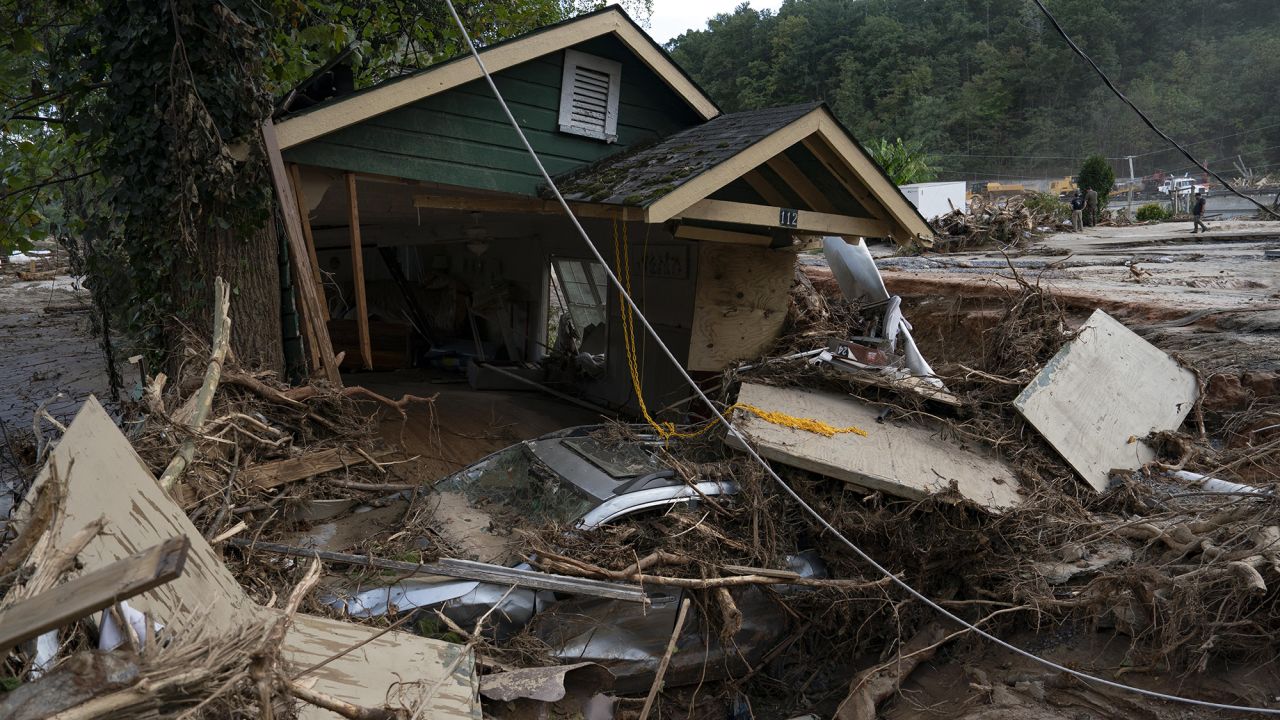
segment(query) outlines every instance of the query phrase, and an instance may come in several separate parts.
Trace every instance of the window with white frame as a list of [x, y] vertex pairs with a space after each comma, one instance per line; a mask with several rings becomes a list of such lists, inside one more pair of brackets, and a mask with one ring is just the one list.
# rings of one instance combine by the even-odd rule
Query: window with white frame
[[563, 132], [611, 142], [616, 141], [620, 90], [621, 64], [615, 61], [567, 49], [565, 53], [559, 115], [559, 130]]
[[554, 337], [557, 332], [560, 314], [567, 314], [579, 340], [581, 350], [593, 354], [603, 353], [607, 347], [607, 279], [603, 266], [590, 260], [555, 256], [550, 259], [549, 333]]

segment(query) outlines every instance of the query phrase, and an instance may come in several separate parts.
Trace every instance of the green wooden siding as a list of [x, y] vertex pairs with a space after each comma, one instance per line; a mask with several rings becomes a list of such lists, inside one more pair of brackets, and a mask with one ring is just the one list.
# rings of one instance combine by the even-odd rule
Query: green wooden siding
[[[283, 152], [289, 162], [535, 196], [542, 180], [484, 80], [478, 80], [329, 134]], [[699, 118], [670, 88], [613, 36], [605, 36], [574, 46], [577, 50], [623, 63], [617, 138], [614, 144], [559, 132], [558, 121], [563, 52], [557, 52], [496, 73], [494, 81], [544, 164], [552, 175], [568, 172], [639, 144], [647, 143], [700, 122]]]

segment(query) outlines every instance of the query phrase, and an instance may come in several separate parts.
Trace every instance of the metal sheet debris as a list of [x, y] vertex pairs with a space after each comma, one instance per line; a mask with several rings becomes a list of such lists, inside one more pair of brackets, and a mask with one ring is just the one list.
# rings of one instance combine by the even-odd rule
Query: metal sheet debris
[[1016, 408], [1091, 486], [1100, 492], [1109, 488], [1112, 469], [1136, 470], [1156, 456], [1141, 439], [1156, 431], [1178, 429], [1199, 397], [1196, 375], [1101, 310], [1096, 310], [1080, 329], [1077, 337], [1062, 348], [1013, 402]]

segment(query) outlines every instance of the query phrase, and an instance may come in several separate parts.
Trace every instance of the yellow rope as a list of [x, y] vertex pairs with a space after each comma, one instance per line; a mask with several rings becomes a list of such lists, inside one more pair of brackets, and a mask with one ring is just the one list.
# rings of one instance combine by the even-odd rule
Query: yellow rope
[[[620, 289], [619, 300], [625, 353], [633, 389], [644, 420], [664, 439], [679, 438], [695, 438], [705, 433], [718, 423], [714, 418], [699, 428], [688, 432], [679, 432], [675, 423], [657, 420], [651, 416], [644, 398], [639, 367], [634, 314]], [[822, 421], [811, 418], [796, 417], [781, 412], [769, 411], [746, 404], [739, 403], [727, 408], [726, 413], [738, 408], [747, 411], [770, 423], [831, 437], [837, 434], [851, 433], [866, 437], [867, 432], [855, 426], [838, 428]], [[627, 294], [631, 294], [631, 277], [626, 226], [622, 223], [622, 231], [619, 235], [619, 223], [616, 219], [613, 224], [613, 236], [615, 256], [615, 269]]]
[[849, 433], [867, 437], [867, 432], [856, 426], [836, 427], [817, 419], [793, 416], [779, 412], [765, 410], [745, 403], [737, 403], [728, 410], [739, 409], [747, 411], [770, 423], [818, 434], [829, 437], [839, 434]]

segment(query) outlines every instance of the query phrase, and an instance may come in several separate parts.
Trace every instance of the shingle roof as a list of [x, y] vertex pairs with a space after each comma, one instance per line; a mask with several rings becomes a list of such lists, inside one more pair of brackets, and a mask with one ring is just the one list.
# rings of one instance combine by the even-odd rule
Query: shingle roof
[[680, 132], [651, 145], [606, 158], [592, 165], [554, 178], [566, 200], [639, 206], [646, 206], [668, 194], [691, 179], [709, 170], [822, 105], [816, 102], [806, 104], [721, 115], [703, 124]]

